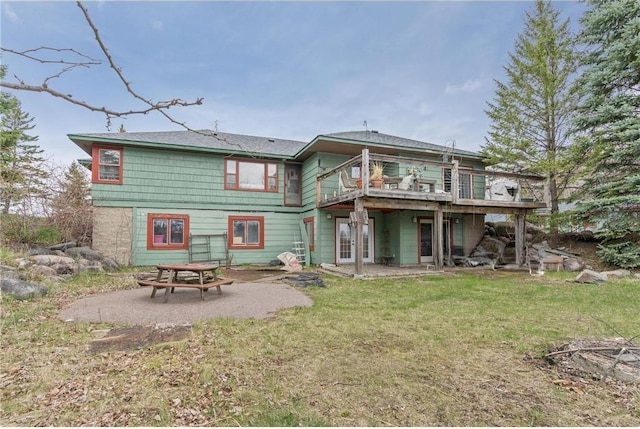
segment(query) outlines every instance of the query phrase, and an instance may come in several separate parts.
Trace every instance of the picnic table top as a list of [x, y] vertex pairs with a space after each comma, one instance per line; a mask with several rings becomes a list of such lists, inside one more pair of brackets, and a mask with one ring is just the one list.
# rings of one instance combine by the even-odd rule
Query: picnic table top
[[159, 270], [187, 271], [199, 272], [204, 271], [214, 270], [220, 267], [218, 264], [214, 264], [186, 263], [179, 264], [160, 264], [155, 266]]

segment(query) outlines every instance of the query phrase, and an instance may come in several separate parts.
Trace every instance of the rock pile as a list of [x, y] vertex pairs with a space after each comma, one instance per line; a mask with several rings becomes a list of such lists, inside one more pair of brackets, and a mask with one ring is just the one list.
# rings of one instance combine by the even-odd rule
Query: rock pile
[[[581, 283], [603, 283], [611, 279], [627, 277], [633, 275], [628, 270], [621, 270], [598, 272], [590, 269], [578, 254], [569, 251], [564, 248], [552, 248], [546, 240], [546, 235], [543, 230], [534, 225], [526, 223], [526, 263], [529, 269], [535, 269], [537, 275], [552, 271], [580, 272], [574, 281]], [[513, 222], [487, 222], [485, 226], [485, 235], [468, 257], [453, 257], [456, 265], [472, 267], [479, 266], [489, 266], [494, 269], [501, 266], [509, 266], [515, 262], [515, 226]], [[636, 278], [640, 278], [640, 274], [635, 274]], [[583, 239], [589, 239], [588, 234]]]
[[14, 266], [0, 266], [0, 284], [2, 293], [10, 294], [19, 299], [25, 299], [46, 294], [47, 288], [40, 284], [32, 283], [29, 279], [42, 278], [50, 282], [61, 281], [75, 274], [86, 272], [97, 272], [118, 270], [119, 266], [115, 261], [88, 247], [84, 246], [78, 247], [74, 241], [44, 248], [35, 248], [28, 250], [29, 258], [17, 258]]
[[[489, 265], [493, 267], [513, 264], [515, 260], [515, 224], [511, 222], [486, 222], [485, 227], [485, 233], [482, 239], [468, 257], [456, 257], [454, 261], [456, 265], [471, 266]], [[525, 241], [526, 239], [527, 266], [549, 270], [577, 272], [584, 269], [585, 265], [580, 256], [562, 249], [553, 249], [545, 239], [545, 231], [535, 225], [526, 222]]]

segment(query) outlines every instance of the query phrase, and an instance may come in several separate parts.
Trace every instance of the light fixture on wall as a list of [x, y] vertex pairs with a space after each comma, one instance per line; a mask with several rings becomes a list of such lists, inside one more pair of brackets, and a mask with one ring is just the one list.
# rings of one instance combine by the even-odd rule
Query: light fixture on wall
[[332, 214], [331, 213], [327, 213], [326, 216], [327, 219], [331, 219], [332, 218]]
[[413, 223], [417, 223], [417, 217], [415, 216], [414, 215], [411, 219]]
[[460, 218], [455, 218], [454, 221], [455, 224], [459, 224], [460, 222]]

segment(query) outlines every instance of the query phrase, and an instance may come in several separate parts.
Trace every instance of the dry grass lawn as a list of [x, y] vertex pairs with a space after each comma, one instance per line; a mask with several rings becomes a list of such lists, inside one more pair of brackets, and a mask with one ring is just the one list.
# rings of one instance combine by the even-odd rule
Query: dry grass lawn
[[484, 271], [480, 274], [455, 274], [407, 279], [355, 280], [325, 276], [326, 288], [303, 289], [314, 301], [314, 307], [285, 310], [270, 320], [214, 320], [197, 324], [180, 340], [125, 350], [101, 351], [90, 346], [108, 329], [122, 326], [67, 323], [56, 318], [59, 310], [80, 296], [134, 286], [128, 274], [80, 276], [53, 287], [48, 297], [31, 301], [16, 301], [5, 296], [2, 303], [1, 423], [13, 426], [122, 426], [126, 425], [161, 426], [298, 426], [640, 426], [640, 387], [596, 378], [547, 362], [545, 353], [575, 338], [631, 337], [640, 334], [639, 280], [616, 281], [601, 285], [582, 285], [568, 281], [572, 276], [553, 273], [544, 277]]

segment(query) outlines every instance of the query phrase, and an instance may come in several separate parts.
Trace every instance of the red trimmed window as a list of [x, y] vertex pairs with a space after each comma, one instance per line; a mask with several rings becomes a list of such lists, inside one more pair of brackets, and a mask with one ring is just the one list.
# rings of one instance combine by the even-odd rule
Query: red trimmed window
[[147, 250], [166, 250], [187, 249], [188, 245], [189, 227], [189, 215], [164, 214], [148, 214], [147, 219]]
[[270, 192], [278, 192], [278, 164], [271, 162], [254, 161], [227, 159], [225, 162], [225, 189]]
[[264, 217], [244, 216], [230, 216], [228, 222], [229, 249], [264, 249]]
[[303, 219], [304, 224], [309, 244], [309, 250], [314, 252], [315, 248], [315, 224], [314, 217], [308, 217]]
[[119, 148], [98, 146], [93, 146], [92, 151], [92, 182], [95, 183], [122, 184], [123, 172], [123, 149]]

